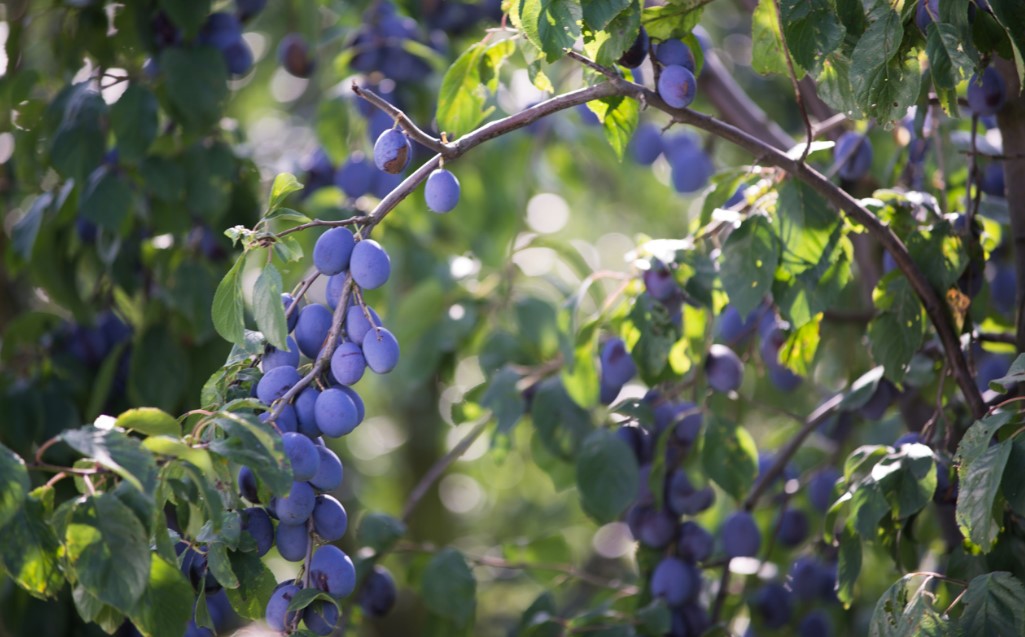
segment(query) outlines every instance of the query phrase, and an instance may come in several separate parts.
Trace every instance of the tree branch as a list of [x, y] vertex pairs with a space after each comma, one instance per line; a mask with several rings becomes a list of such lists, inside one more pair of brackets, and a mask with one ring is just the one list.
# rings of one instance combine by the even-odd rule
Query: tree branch
[[[891, 253], [897, 266], [908, 280], [923, 306], [940, 339], [956, 380], [974, 416], [981, 417], [985, 410], [984, 402], [976, 386], [960, 346], [960, 341], [949, 319], [946, 306], [912, 260], [905, 246], [893, 231], [849, 194], [835, 185], [815, 169], [737, 128], [709, 116], [686, 109], [676, 109], [669, 106], [654, 92], [642, 86], [620, 79], [611, 82], [625, 95], [629, 95], [673, 116], [676, 121], [694, 126], [711, 133], [748, 151], [759, 161], [782, 169], [807, 185], [861, 225]], [[1022, 244], [1025, 249], [1025, 231], [1023, 231]]]
[[446, 155], [451, 151], [448, 145], [419, 128], [405, 113], [368, 89], [362, 88], [354, 81], [352, 85], [352, 89], [356, 95], [364, 99], [394, 119], [405, 131], [411, 139], [439, 154]]
[[996, 56], [993, 63], [1005, 82], [1007, 91], [1007, 104], [996, 114], [1003, 142], [1003, 154], [1008, 157], [1003, 162], [1005, 181], [1005, 192], [1011, 228], [1012, 251], [1016, 274], [1016, 284], [1015, 341], [1018, 351], [1025, 351], [1025, 159], [1021, 159], [1025, 151], [1025, 96], [1019, 95], [1020, 86], [1014, 63]]

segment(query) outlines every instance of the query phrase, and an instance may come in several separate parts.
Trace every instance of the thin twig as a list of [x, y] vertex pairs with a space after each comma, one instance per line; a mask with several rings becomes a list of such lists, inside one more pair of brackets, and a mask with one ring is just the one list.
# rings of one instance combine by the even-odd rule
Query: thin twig
[[790, 51], [785, 41], [782, 41], [782, 35], [784, 28], [781, 9], [779, 0], [774, 0], [774, 6], [777, 17], [777, 23], [781, 36], [781, 47], [783, 50], [789, 76], [795, 96], [795, 99], [805, 127], [806, 133], [806, 138], [805, 145], [799, 160], [803, 163], [810, 151], [814, 138], [814, 133], [797, 79], [795, 69]]
[[276, 238], [280, 238], [296, 232], [302, 231], [314, 227], [338, 227], [366, 223], [370, 218], [366, 215], [356, 215], [346, 219], [338, 220], [326, 220], [316, 219], [275, 233]]
[[490, 421], [490, 417], [477, 423], [471, 431], [458, 442], [451, 450], [432, 465], [412, 490], [404, 505], [401, 517], [402, 522], [406, 522], [433, 485], [455, 461], [459, 459], [473, 443], [485, 430]]
[[419, 128], [404, 112], [388, 102], [369, 89], [361, 87], [354, 81], [352, 87], [354, 93], [391, 117], [402, 127], [411, 139], [439, 154], [448, 155], [451, 151], [448, 145]]

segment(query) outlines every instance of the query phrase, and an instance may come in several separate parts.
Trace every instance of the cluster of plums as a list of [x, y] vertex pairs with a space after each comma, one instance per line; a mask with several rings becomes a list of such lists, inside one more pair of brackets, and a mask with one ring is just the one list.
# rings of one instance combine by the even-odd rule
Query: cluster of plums
[[[200, 29], [194, 43], [201, 46], [209, 46], [219, 50], [230, 75], [239, 76], [246, 74], [253, 67], [254, 59], [252, 51], [242, 36], [242, 24], [256, 15], [264, 8], [266, 2], [254, 0], [237, 0], [235, 12], [216, 12], [209, 15]], [[152, 43], [156, 53], [166, 48], [185, 45], [182, 32], [164, 12], [160, 11], [155, 14], [152, 21]], [[147, 71], [154, 75], [158, 70], [157, 62], [152, 59], [147, 63]]]
[[[263, 375], [255, 385], [256, 397], [272, 409], [260, 416], [271, 421], [282, 437], [284, 450], [292, 469], [294, 482], [288, 494], [268, 502], [265, 508], [246, 509], [242, 527], [254, 535], [262, 555], [274, 542], [283, 559], [299, 562], [309, 559], [305, 581], [336, 599], [350, 595], [356, 587], [356, 571], [346, 553], [328, 543], [342, 539], [348, 524], [344, 507], [328, 493], [339, 487], [344, 472], [337, 456], [323, 444], [323, 437], [335, 438], [349, 434], [364, 420], [364, 403], [352, 386], [362, 379], [367, 369], [380, 374], [389, 373], [399, 362], [399, 346], [393, 334], [382, 323], [374, 311], [347, 298], [344, 327], [330, 359], [330, 371], [321, 390], [311, 384], [298, 393], [289, 404], [277, 404], [302, 377], [298, 370], [302, 356], [315, 360], [328, 343], [334, 312], [341, 300], [347, 277], [365, 291], [383, 286], [390, 276], [390, 259], [385, 250], [372, 239], [357, 240], [349, 229], [337, 226], [320, 235], [314, 247], [313, 262], [320, 274], [328, 277], [326, 305], [311, 302], [300, 309], [291, 295], [283, 295], [290, 333], [287, 351], [268, 347], [261, 359]], [[395, 598], [394, 582], [386, 570], [378, 566], [364, 583], [362, 601], [366, 612], [379, 615], [388, 611]], [[300, 615], [287, 612], [290, 599], [301, 589], [301, 583], [288, 580], [278, 586], [267, 605], [265, 621], [275, 630], [289, 630], [297, 625]], [[303, 610], [300, 618], [312, 633], [329, 635], [339, 620], [337, 605], [320, 599]], [[243, 466], [238, 479], [242, 495], [251, 502], [259, 503], [258, 483], [252, 471]], [[276, 532], [270, 524], [271, 516], [278, 520]]]

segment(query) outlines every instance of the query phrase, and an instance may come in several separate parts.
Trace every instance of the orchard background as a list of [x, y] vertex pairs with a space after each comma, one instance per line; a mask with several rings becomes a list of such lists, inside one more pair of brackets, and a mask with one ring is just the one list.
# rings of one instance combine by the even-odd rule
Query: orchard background
[[309, 635], [1003, 635], [1025, 635], [1025, 457], [1019, 384], [1025, 374], [1025, 212], [1025, 9], [1018, 0], [667, 0], [386, 1], [10, 0], [0, 8], [0, 197], [0, 635], [186, 635], [290, 633]]

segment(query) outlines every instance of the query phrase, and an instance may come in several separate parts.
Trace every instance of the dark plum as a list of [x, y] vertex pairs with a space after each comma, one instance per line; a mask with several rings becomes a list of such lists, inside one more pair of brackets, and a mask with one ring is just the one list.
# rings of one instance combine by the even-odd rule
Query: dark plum
[[992, 67], [986, 67], [980, 77], [977, 73], [970, 78], [967, 91], [967, 98], [970, 110], [981, 116], [994, 115], [1003, 108], [1007, 98], [1007, 92], [1005, 82], [996, 69]]
[[316, 600], [303, 610], [303, 620], [309, 630], [317, 635], [326, 636], [331, 635], [339, 621], [339, 611], [337, 606], [333, 603], [323, 600]]
[[650, 43], [649, 35], [642, 25], [639, 29], [638, 34], [631, 46], [624, 52], [618, 60], [618, 64], [630, 68], [635, 68], [641, 65], [647, 56]]
[[343, 479], [344, 471], [341, 461], [333, 451], [323, 446], [318, 446], [317, 450], [320, 457], [320, 464], [317, 473], [310, 480], [310, 484], [317, 489], [321, 491], [332, 491], [338, 488], [341, 484]]
[[834, 160], [837, 166], [837, 172], [842, 179], [849, 181], [855, 181], [866, 175], [871, 167], [873, 156], [873, 149], [870, 141], [866, 136], [853, 131], [848, 131], [839, 137], [834, 147]]
[[766, 627], [773, 630], [778, 629], [790, 622], [793, 614], [793, 602], [790, 591], [784, 586], [777, 582], [771, 582], [764, 585], [755, 592], [752, 602], [753, 610], [760, 616]]
[[886, 410], [893, 402], [899, 393], [895, 385], [887, 379], [883, 378], [879, 382], [874, 393], [865, 404], [859, 408], [859, 413], [865, 418], [869, 420], [879, 420], [884, 414]]
[[390, 276], [391, 268], [391, 263], [389, 255], [380, 244], [371, 239], [365, 239], [358, 242], [353, 249], [350, 264], [350, 272], [356, 284], [365, 289], [377, 289], [386, 283]]
[[412, 150], [409, 140], [400, 129], [390, 128], [377, 137], [374, 147], [374, 160], [377, 168], [387, 173], [394, 174], [401, 173], [409, 163], [412, 154]]
[[832, 625], [828, 615], [823, 609], [816, 609], [807, 614], [801, 621], [798, 626], [798, 637], [831, 637], [833, 633]]
[[694, 521], [688, 521], [680, 525], [677, 546], [677, 553], [680, 558], [693, 563], [703, 562], [711, 556], [714, 549], [715, 540], [711, 533]]
[[677, 519], [665, 509], [656, 509], [652, 504], [636, 504], [628, 511], [626, 520], [634, 538], [643, 544], [652, 548], [661, 548], [667, 546], [675, 538]]
[[447, 213], [456, 207], [460, 198], [461, 190], [460, 183], [453, 173], [445, 169], [440, 168], [433, 171], [427, 178], [424, 191], [425, 198], [428, 208], [432, 211], [439, 214]]
[[643, 465], [651, 462], [652, 452], [652, 440], [650, 435], [644, 428], [633, 425], [622, 425], [616, 431], [616, 436], [631, 448], [639, 465]]
[[761, 546], [761, 533], [751, 514], [745, 511], [739, 511], [730, 515], [724, 522], [720, 532], [725, 553], [729, 557], [756, 557]]
[[297, 611], [288, 612], [288, 606], [294, 596], [299, 592], [300, 588], [290, 581], [279, 583], [274, 590], [266, 606], [265, 621], [272, 630], [285, 632], [286, 626], [293, 623], [298, 613]]
[[283, 559], [293, 562], [299, 562], [304, 560], [309, 546], [310, 538], [306, 523], [293, 524], [279, 523], [277, 527], [276, 545], [279, 553]]
[[300, 361], [300, 355], [298, 347], [294, 339], [290, 336], [287, 338], [288, 350], [280, 350], [272, 346], [268, 346], [261, 360], [261, 368], [265, 373], [271, 369], [283, 366], [297, 368]]
[[315, 244], [313, 252], [313, 262], [315, 266], [322, 274], [330, 276], [339, 274], [348, 268], [351, 256], [355, 245], [354, 234], [346, 228], [337, 227], [330, 229], [322, 234]]
[[347, 530], [347, 514], [342, 504], [333, 496], [322, 494], [317, 496], [313, 514], [314, 529], [319, 536], [327, 542], [333, 542], [342, 538]]
[[340, 344], [333, 353], [331, 360], [331, 371], [335, 380], [342, 385], [352, 385], [359, 381], [364, 374], [366, 367], [366, 362], [360, 347], [351, 341]]
[[238, 480], [240, 495], [247, 500], [253, 503], [260, 503], [258, 495], [258, 484], [255, 475], [249, 467], [243, 466], [239, 471], [238, 476]]
[[602, 381], [614, 386], [623, 386], [637, 374], [637, 368], [626, 348], [625, 342], [621, 338], [615, 337], [606, 341], [602, 348], [600, 356]]
[[654, 299], [661, 301], [665, 301], [673, 297], [680, 290], [674, 276], [673, 272], [667, 265], [654, 258], [651, 263], [651, 267], [643, 273], [642, 277], [647, 291]]
[[340, 437], [352, 432], [359, 423], [357, 408], [349, 395], [340, 388], [330, 388], [323, 391], [318, 398], [315, 407], [315, 416], [318, 428], [326, 435], [332, 437]]
[[257, 547], [257, 556], [263, 556], [269, 551], [274, 542], [274, 528], [270, 517], [266, 510], [260, 507], [248, 507], [241, 512], [241, 532], [248, 533], [253, 539]]
[[671, 472], [668, 476], [664, 495], [667, 508], [678, 515], [694, 515], [710, 508], [715, 500], [714, 490], [709, 487], [697, 489], [691, 483], [686, 473], [681, 468]]
[[295, 77], [304, 78], [309, 78], [315, 67], [315, 61], [310, 52], [309, 45], [303, 37], [296, 33], [288, 33], [282, 39], [277, 50], [279, 62], [284, 70]]
[[393, 370], [398, 363], [400, 354], [398, 342], [394, 335], [385, 328], [377, 328], [369, 330], [362, 341], [362, 348], [367, 366], [376, 373], [385, 374]]
[[667, 66], [680, 66], [685, 68], [694, 74], [696, 70], [696, 65], [693, 53], [687, 44], [678, 39], [669, 39], [658, 44], [655, 49], [655, 56], [662, 65]]
[[332, 545], [323, 545], [314, 552], [310, 565], [310, 575], [311, 585], [324, 591], [336, 599], [348, 596], [354, 590], [356, 582], [356, 573], [351, 559], [340, 549]]
[[646, 122], [639, 125], [635, 131], [630, 143], [630, 151], [634, 161], [641, 165], [652, 165], [663, 152], [663, 141], [660, 128], [652, 123]]
[[270, 404], [279, 399], [300, 380], [300, 376], [295, 367], [281, 366], [269, 370], [260, 380], [257, 386], [257, 399], [266, 404]]
[[995, 197], [1005, 197], [1006, 192], [1005, 187], [1005, 177], [1002, 163], [996, 162], [988, 164], [983, 173], [980, 186], [982, 191], [986, 194]]
[[741, 386], [743, 378], [743, 364], [735, 352], [727, 346], [719, 344], [712, 344], [705, 359], [704, 368], [708, 384], [713, 390], [724, 393], [737, 390]]
[[658, 80], [658, 93], [665, 103], [671, 107], [681, 109], [691, 105], [696, 95], [696, 79], [691, 71], [684, 66], [676, 65], [670, 65], [663, 68]]
[[332, 313], [327, 307], [318, 303], [313, 303], [304, 307], [300, 313], [294, 333], [295, 339], [301, 353], [312, 359], [316, 359], [329, 334], [332, 320]]
[[267, 3], [267, 0], [235, 0], [236, 12], [237, 17], [241, 22], [245, 22], [262, 12]]
[[349, 159], [337, 169], [334, 178], [334, 182], [347, 196], [355, 199], [368, 193], [375, 174], [374, 168], [367, 160], [363, 153], [357, 151], [351, 154]]
[[653, 597], [664, 599], [669, 606], [680, 606], [685, 602], [693, 600], [697, 595], [700, 589], [701, 580], [699, 571], [693, 565], [675, 557], [666, 557], [660, 561], [653, 571], [650, 582], [651, 593]]
[[390, 572], [383, 566], [375, 565], [372, 571], [367, 576], [360, 590], [359, 599], [360, 606], [366, 614], [375, 617], [381, 617], [387, 614], [395, 604], [397, 593], [395, 582]]
[[789, 508], [785, 508], [780, 514], [780, 518], [777, 524], [776, 531], [776, 536], [779, 542], [785, 547], [792, 548], [801, 544], [808, 536], [810, 524], [807, 515], [799, 509]]
[[275, 498], [272, 504], [279, 520], [283, 523], [297, 525], [306, 521], [312, 513], [315, 503], [316, 494], [311, 486], [305, 482], [294, 482], [288, 495], [279, 498]]
[[289, 432], [282, 435], [284, 451], [291, 464], [294, 479], [301, 482], [309, 480], [315, 475], [319, 466], [319, 455], [313, 442], [306, 436], [302, 434]]
[[321, 392], [315, 386], [306, 386], [295, 399], [293, 404], [295, 409], [298, 423], [298, 432], [310, 439], [314, 439], [323, 434], [316, 422], [315, 407], [316, 402]]
[[833, 468], [827, 467], [813, 474], [811, 477], [807, 488], [809, 501], [814, 509], [820, 512], [824, 512], [829, 509], [833, 501], [833, 490], [836, 482], [841, 476], [840, 472]]
[[[295, 310], [287, 316], [287, 327], [289, 332], [291, 332], [295, 329], [299, 314], [300, 307], [297, 303]], [[293, 303], [294, 299], [291, 294], [283, 293], [281, 296], [283, 305], [286, 312], [287, 312]]]

